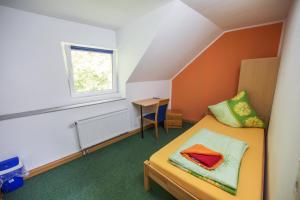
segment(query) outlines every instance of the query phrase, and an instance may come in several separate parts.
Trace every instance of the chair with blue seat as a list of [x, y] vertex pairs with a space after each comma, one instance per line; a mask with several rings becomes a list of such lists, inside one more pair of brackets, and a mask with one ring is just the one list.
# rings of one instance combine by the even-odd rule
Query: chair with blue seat
[[[165, 121], [166, 119], [166, 114], [169, 101], [169, 99], [160, 99], [158, 103], [154, 108], [154, 112], [152, 113], [147, 114], [144, 116], [143, 117], [144, 120], [151, 123], [152, 124], [154, 124], [155, 128], [155, 132], [157, 140], [159, 137], [158, 128], [158, 124]], [[166, 132], [168, 133], [168, 127], [169, 126], [165, 125]]]

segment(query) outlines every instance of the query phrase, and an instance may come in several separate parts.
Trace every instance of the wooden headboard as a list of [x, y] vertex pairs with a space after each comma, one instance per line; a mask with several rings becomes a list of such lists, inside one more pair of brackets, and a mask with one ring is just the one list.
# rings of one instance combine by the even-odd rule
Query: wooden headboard
[[256, 111], [259, 117], [260, 116], [268, 125], [269, 121], [272, 107], [274, 93], [275, 91], [278, 71], [279, 65], [279, 58], [275, 57], [271, 58], [264, 58], [254, 59], [242, 60], [240, 72], [238, 91], [247, 90], [249, 95], [250, 102], [253, 107]]

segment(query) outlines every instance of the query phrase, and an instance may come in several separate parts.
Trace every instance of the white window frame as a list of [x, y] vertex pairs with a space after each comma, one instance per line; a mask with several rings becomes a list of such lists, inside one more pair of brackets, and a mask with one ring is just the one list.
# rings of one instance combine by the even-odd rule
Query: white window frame
[[[116, 49], [109, 49], [100, 47], [90, 46], [78, 44], [62, 42], [62, 46], [64, 54], [64, 58], [66, 67], [70, 92], [71, 97], [83, 97], [96, 96], [114, 94], [118, 94], [118, 79], [116, 63], [116, 56], [117, 52]], [[109, 90], [105, 90], [92, 92], [76, 92], [75, 87], [74, 89], [73, 69], [71, 55], [71, 46], [76, 46], [80, 47], [97, 49], [104, 50], [109, 50], [113, 51], [112, 56], [112, 84], [113, 88]]]

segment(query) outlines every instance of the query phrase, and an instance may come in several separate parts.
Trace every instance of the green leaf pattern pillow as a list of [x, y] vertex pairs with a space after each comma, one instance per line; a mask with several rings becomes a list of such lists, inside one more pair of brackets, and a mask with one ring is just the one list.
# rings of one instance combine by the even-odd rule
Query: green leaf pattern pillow
[[209, 106], [208, 107], [213, 114], [214, 114], [218, 121], [222, 122], [223, 123], [232, 127], [251, 127], [264, 128], [265, 126], [264, 122], [258, 117], [254, 109], [250, 106], [250, 102], [249, 101], [247, 91], [242, 91], [233, 98], [229, 100], [224, 101], [215, 105]]

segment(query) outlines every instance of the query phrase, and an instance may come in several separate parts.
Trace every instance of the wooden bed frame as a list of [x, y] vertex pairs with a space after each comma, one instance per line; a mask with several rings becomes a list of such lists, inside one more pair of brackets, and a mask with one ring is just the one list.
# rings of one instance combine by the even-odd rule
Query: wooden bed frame
[[[249, 94], [250, 101], [259, 116], [268, 124], [271, 112], [274, 93], [276, 87], [276, 83], [279, 65], [279, 58], [276, 57], [272, 58], [264, 58], [244, 60], [242, 61], [241, 65], [239, 82], [238, 91], [247, 90]], [[196, 197], [186, 189], [182, 187], [152, 165], [150, 161], [146, 160], [144, 163], [144, 187], [147, 192], [150, 188], [150, 179], [157, 183], [171, 194], [177, 199], [182, 200], [198, 200], [198, 198]]]

